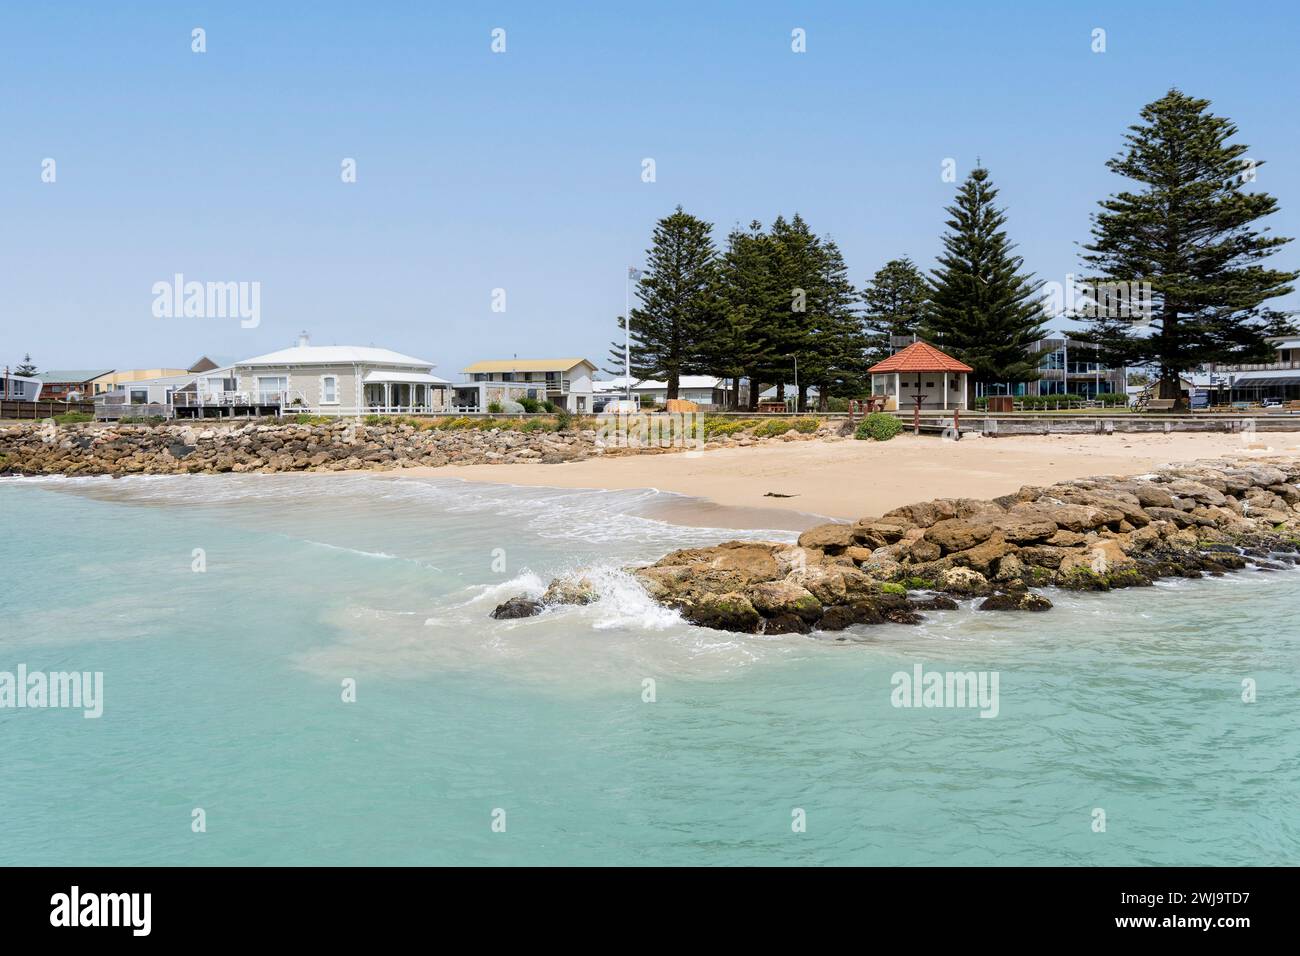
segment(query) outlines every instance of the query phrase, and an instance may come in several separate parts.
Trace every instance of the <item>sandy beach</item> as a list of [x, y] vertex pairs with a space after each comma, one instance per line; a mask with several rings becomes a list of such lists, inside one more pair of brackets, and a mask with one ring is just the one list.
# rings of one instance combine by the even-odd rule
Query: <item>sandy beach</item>
[[852, 441], [803, 441], [718, 449], [695, 454], [628, 455], [549, 465], [528, 463], [411, 468], [395, 473], [403, 477], [429, 476], [527, 486], [604, 489], [652, 488], [695, 498], [665, 505], [661, 518], [687, 525], [706, 522], [736, 527], [804, 527], [826, 517], [852, 520], [865, 515], [877, 515], [904, 504], [941, 497], [991, 498], [1016, 491], [1023, 485], [1045, 485], [1064, 478], [1145, 473], [1163, 464], [1230, 455], [1300, 455], [1300, 432], [1258, 434], [1249, 445], [1238, 434], [1208, 433], [1025, 436], [994, 438], [970, 437], [951, 443], [937, 437], [901, 435], [886, 443]]

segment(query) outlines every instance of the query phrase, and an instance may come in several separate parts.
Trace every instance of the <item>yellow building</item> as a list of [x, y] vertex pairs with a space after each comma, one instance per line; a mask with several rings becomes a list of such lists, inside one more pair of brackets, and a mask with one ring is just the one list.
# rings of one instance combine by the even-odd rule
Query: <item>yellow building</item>
[[184, 375], [190, 370], [173, 368], [157, 368], [151, 369], [116, 370], [92, 380], [93, 394], [97, 395], [106, 392], [112, 391], [129, 383], [144, 380], [166, 377]]

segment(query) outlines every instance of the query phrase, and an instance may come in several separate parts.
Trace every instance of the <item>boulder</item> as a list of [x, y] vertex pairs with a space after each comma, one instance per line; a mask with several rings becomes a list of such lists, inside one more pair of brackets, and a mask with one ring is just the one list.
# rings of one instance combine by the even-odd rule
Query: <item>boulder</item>
[[825, 523], [806, 530], [799, 536], [798, 543], [800, 547], [821, 550], [830, 554], [838, 554], [855, 544], [854, 525], [838, 523]]
[[497, 619], [512, 619], [528, 617], [538, 614], [543, 610], [543, 604], [539, 601], [522, 596], [516, 596], [497, 606], [491, 613], [491, 617]]
[[1032, 592], [1025, 591], [994, 594], [984, 599], [977, 605], [977, 609], [989, 611], [1028, 611], [1039, 612], [1051, 609], [1053, 605], [1050, 600], [1043, 596]]
[[940, 547], [944, 554], [968, 550], [988, 539], [994, 532], [994, 528], [987, 524], [975, 524], [963, 519], [952, 518], [939, 521], [925, 531], [925, 539]]
[[758, 612], [743, 594], [735, 591], [721, 594], [702, 593], [695, 601], [681, 608], [682, 616], [691, 623], [720, 630], [749, 633], [758, 632], [762, 619]]
[[784, 615], [793, 615], [807, 623], [813, 623], [821, 617], [823, 612], [822, 605], [814, 595], [804, 587], [789, 580], [759, 583], [753, 586], [745, 592], [753, 607], [765, 617], [772, 618]]
[[992, 590], [990, 584], [983, 574], [970, 568], [958, 567], [941, 570], [935, 580], [936, 589], [946, 592], [966, 596], [978, 596], [988, 594]]
[[543, 605], [586, 605], [598, 600], [599, 595], [590, 580], [585, 577], [577, 578], [558, 578], [553, 581], [542, 596], [541, 601]]

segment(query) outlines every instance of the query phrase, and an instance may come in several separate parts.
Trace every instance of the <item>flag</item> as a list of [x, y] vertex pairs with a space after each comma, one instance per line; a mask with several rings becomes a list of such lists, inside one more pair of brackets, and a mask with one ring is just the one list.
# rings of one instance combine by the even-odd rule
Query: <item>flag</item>
[[631, 280], [639, 279], [643, 275], [643, 271], [634, 267], [628, 266], [628, 279]]

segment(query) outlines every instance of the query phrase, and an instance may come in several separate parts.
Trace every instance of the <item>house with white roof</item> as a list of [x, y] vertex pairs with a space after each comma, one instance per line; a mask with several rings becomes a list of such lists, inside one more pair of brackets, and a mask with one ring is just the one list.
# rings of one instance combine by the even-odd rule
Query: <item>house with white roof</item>
[[433, 362], [372, 346], [313, 346], [304, 332], [296, 346], [238, 361], [227, 367], [128, 383], [119, 390], [97, 397], [97, 417], [116, 418], [126, 415], [161, 415], [180, 418], [252, 417], [298, 413], [345, 416], [375, 413], [439, 413], [449, 409], [451, 383], [432, 374]]
[[[705, 411], [721, 410], [735, 405], [731, 383], [727, 380], [713, 376], [699, 375], [684, 375], [679, 377], [678, 399], [696, 402]], [[668, 386], [667, 381], [649, 380], [633, 380], [630, 392], [644, 403], [661, 405], [667, 400]], [[609, 380], [592, 383], [598, 395], [597, 404], [627, 394], [627, 377], [619, 376]]]

